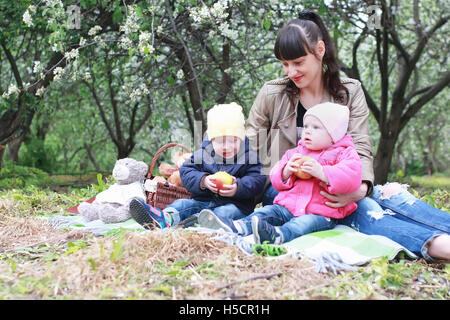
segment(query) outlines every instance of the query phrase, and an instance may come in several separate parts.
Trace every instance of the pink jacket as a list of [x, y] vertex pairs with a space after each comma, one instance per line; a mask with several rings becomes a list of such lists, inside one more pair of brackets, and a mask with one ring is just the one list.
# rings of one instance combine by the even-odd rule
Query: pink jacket
[[324, 203], [330, 201], [319, 193], [323, 189], [319, 186], [320, 180], [314, 177], [308, 180], [298, 179], [294, 174], [284, 183], [282, 179], [282, 172], [288, 161], [294, 153], [298, 153], [309, 156], [315, 159], [323, 166], [325, 174], [330, 184], [324, 188], [326, 192], [333, 194], [350, 193], [356, 191], [362, 183], [362, 168], [361, 161], [357, 153], [351, 136], [347, 134], [343, 138], [327, 149], [319, 151], [313, 151], [306, 148], [300, 140], [297, 147], [292, 149], [287, 150], [283, 157], [279, 160], [271, 170], [270, 175], [270, 179], [274, 188], [279, 191], [273, 202], [286, 208], [295, 216], [300, 216], [309, 213], [311, 213], [333, 218], [340, 219], [349, 215], [358, 207], [354, 201], [341, 208], [331, 208]]

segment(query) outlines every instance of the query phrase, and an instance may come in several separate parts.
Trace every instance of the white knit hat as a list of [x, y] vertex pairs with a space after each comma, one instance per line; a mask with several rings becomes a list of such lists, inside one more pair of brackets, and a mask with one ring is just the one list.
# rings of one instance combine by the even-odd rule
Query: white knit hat
[[208, 111], [207, 118], [207, 131], [208, 139], [210, 140], [216, 137], [225, 136], [234, 136], [238, 137], [242, 140], [244, 140], [245, 134], [245, 119], [242, 111], [242, 107], [233, 101], [232, 103], [228, 104], [222, 104], [216, 105]]
[[349, 119], [349, 111], [348, 107], [342, 105], [329, 102], [325, 102], [314, 106], [307, 110], [305, 114], [303, 119], [305, 119], [308, 115], [313, 116], [320, 120], [328, 132], [334, 143], [342, 139], [347, 132]]

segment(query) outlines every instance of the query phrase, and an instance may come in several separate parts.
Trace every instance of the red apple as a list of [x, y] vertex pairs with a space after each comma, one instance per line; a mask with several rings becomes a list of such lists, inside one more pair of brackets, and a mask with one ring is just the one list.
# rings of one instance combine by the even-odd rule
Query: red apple
[[230, 185], [233, 183], [233, 179], [231, 175], [230, 175], [226, 172], [222, 171], [218, 171], [220, 172], [216, 172], [213, 176], [214, 178], [214, 182], [218, 191], [222, 190], [223, 189], [223, 185]]
[[304, 162], [311, 160], [312, 158], [308, 156], [302, 156], [300, 159], [296, 160], [296, 163], [298, 163], [299, 167], [298, 171], [295, 174], [298, 178], [303, 179], [308, 179], [312, 178], [312, 175], [308, 173], [302, 171], [300, 168]]

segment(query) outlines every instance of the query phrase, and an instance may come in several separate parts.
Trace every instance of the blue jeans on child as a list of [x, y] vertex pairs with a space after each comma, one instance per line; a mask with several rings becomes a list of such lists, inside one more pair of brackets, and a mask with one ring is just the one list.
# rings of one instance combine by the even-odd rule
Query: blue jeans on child
[[171, 204], [166, 207], [163, 211], [171, 214], [174, 221], [172, 225], [177, 225], [181, 221], [193, 215], [198, 213], [204, 209], [208, 209], [212, 211], [220, 218], [228, 218], [233, 220], [242, 218], [246, 216], [238, 207], [231, 203], [226, 205], [218, 206], [214, 202], [206, 201], [200, 201], [192, 199], [178, 199]]
[[298, 237], [309, 233], [331, 229], [336, 225], [338, 220], [314, 214], [308, 214], [296, 217], [287, 209], [280, 205], [275, 204], [265, 206], [256, 210], [250, 215], [244, 218], [234, 221], [240, 225], [243, 232], [243, 237], [253, 233], [251, 222], [252, 216], [257, 216], [261, 219], [276, 227], [276, 230], [280, 235], [282, 243], [290, 241]]
[[[339, 224], [344, 224], [362, 233], [370, 235], [379, 235], [384, 236], [400, 244], [415, 254], [429, 260], [434, 260], [428, 255], [428, 250], [430, 243], [436, 236], [450, 233], [450, 214], [429, 205], [425, 202], [416, 198], [405, 189], [389, 197], [383, 196], [383, 186], [375, 185], [372, 197], [366, 197], [357, 202], [358, 208], [349, 216], [343, 219], [339, 220]], [[271, 202], [267, 198], [271, 198], [272, 203], [277, 193], [270, 189], [272, 185], [266, 189], [266, 201]]]

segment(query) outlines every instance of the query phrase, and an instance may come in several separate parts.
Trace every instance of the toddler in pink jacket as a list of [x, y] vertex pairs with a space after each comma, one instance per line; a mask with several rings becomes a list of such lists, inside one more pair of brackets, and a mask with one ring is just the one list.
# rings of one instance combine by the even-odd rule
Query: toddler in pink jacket
[[[243, 235], [248, 235], [253, 233], [256, 243], [270, 243], [279, 244], [290, 241], [299, 236], [313, 232], [331, 229], [337, 224], [338, 220], [346, 217], [356, 210], [357, 206], [354, 202], [340, 208], [333, 208], [326, 205], [328, 199], [320, 194], [322, 187], [330, 194], [350, 193], [356, 191], [361, 184], [361, 162], [350, 135], [346, 134], [349, 120], [349, 107], [327, 102], [315, 106], [307, 110], [304, 116], [302, 135], [297, 147], [287, 151], [271, 170], [270, 177], [273, 187], [280, 192], [275, 198], [273, 205], [264, 206], [245, 218], [233, 221], [221, 219], [213, 215], [202, 217], [203, 225], [214, 229], [222, 228]], [[298, 160], [307, 157], [299, 167]], [[297, 173], [299, 169], [303, 172]]]

